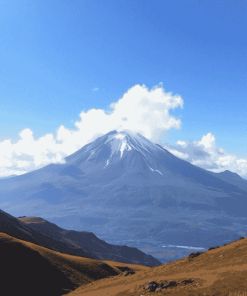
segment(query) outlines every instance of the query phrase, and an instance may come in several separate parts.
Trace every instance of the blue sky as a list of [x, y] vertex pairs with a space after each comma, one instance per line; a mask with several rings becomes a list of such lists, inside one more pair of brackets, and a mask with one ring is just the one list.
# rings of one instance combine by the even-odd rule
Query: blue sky
[[[62, 125], [69, 133], [78, 130], [74, 123], [84, 121], [80, 115], [94, 108], [112, 112], [110, 104], [119, 100], [130, 89], [138, 85], [145, 85], [146, 92], [150, 93], [155, 86], [162, 88], [164, 93], [170, 93], [173, 98], [179, 94], [184, 104], [166, 110], [180, 121], [179, 129], [171, 125], [164, 129], [165, 134], [159, 133], [160, 139], [149, 136], [150, 140], [161, 141], [169, 151], [190, 155], [183, 158], [206, 169], [219, 170], [230, 169], [242, 175], [247, 175], [246, 101], [246, 37], [246, 5], [244, 0], [234, 0], [202, 1], [198, 0], [136, 1], [124, 0], [64, 1], [32, 1], [15, 1], [0, 1], [0, 160], [2, 160], [0, 175], [18, 174], [34, 169], [53, 161], [49, 153], [58, 153], [57, 148], [48, 152], [45, 146], [46, 158], [42, 160], [40, 155], [34, 155], [27, 141], [20, 142], [22, 131], [35, 142], [46, 135], [53, 135], [55, 142], [57, 132]], [[96, 137], [97, 133], [92, 129], [92, 137], [86, 136], [84, 140], [75, 144], [73, 148], [61, 148], [59, 159], [72, 152], [81, 145]], [[205, 151], [206, 159], [195, 159], [197, 148]], [[225, 158], [219, 162], [216, 157], [223, 154]], [[204, 141], [211, 141], [211, 148]], [[132, 105], [130, 98], [129, 109], [131, 111]], [[178, 145], [179, 141], [187, 144]], [[82, 131], [80, 137], [85, 137]]]

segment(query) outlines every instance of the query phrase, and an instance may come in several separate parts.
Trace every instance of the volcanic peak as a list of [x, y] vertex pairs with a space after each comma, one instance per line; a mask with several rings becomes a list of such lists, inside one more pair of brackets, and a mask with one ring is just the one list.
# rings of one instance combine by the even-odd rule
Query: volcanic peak
[[108, 138], [107, 139], [104, 143], [105, 144], [109, 143], [109, 144], [111, 147], [111, 155], [110, 157], [115, 153], [119, 151], [120, 151], [121, 155], [120, 158], [122, 158], [124, 150], [130, 151], [133, 148], [131, 144], [129, 142], [128, 144], [129, 137], [127, 132], [117, 132], [113, 134], [108, 134]]
[[155, 144], [143, 136], [139, 133], [132, 132], [132, 131], [127, 130], [115, 131], [117, 130], [110, 132], [103, 137], [107, 140], [103, 143], [110, 145], [112, 153], [111, 156], [116, 152], [120, 152], [120, 159], [123, 155], [124, 151], [131, 151], [132, 149], [141, 152], [143, 155], [147, 152], [154, 154], [153, 153], [158, 150], [167, 151], [163, 148]]

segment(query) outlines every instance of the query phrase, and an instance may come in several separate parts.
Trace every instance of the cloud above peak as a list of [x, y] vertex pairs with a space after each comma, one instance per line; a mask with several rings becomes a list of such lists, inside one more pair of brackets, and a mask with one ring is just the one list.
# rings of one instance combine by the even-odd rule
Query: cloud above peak
[[13, 144], [8, 140], [0, 142], [0, 176], [5, 176], [13, 174], [20, 174], [34, 170], [44, 166], [50, 163], [63, 163], [65, 157], [73, 153], [86, 144], [107, 133], [112, 130], [126, 129], [138, 132], [156, 143], [161, 143], [161, 140], [171, 128], [179, 129], [181, 125], [181, 121], [169, 113], [170, 109], [183, 108], [183, 99], [179, 96], [165, 91], [162, 84], [149, 89], [144, 85], [136, 85], [132, 87], [117, 101], [110, 104], [110, 110], [98, 109], [92, 109], [80, 112], [80, 120], [75, 123], [75, 129], [69, 129], [62, 125], [57, 129], [56, 135], [51, 134], [47, 134], [34, 141], [33, 132], [28, 127], [19, 133], [20, 139], [17, 143]]
[[0, 142], [0, 176], [16, 175], [25, 173], [42, 167], [51, 163], [65, 163], [64, 158], [80, 149], [83, 146], [91, 142], [97, 138], [113, 130], [128, 130], [141, 133], [144, 136], [155, 143], [161, 144], [174, 155], [195, 165], [214, 172], [218, 172], [228, 170], [235, 172], [242, 176], [247, 175], [247, 159], [238, 158], [234, 155], [227, 154], [223, 149], [217, 147], [215, 136], [210, 132], [202, 136], [201, 140], [197, 141], [177, 141], [177, 145], [172, 145], [168, 143], [163, 144], [162, 140], [170, 129], [180, 129], [181, 125], [181, 120], [171, 115], [170, 110], [183, 107], [183, 99], [179, 96], [165, 91], [162, 84], [149, 89], [144, 85], [136, 85], [130, 88], [118, 101], [111, 103], [108, 109], [92, 109], [80, 112], [80, 119], [74, 123], [75, 129], [70, 129], [62, 125], [58, 127], [55, 135], [51, 134], [46, 134], [38, 139], [34, 139], [32, 130], [27, 128], [19, 132], [20, 140], [13, 144], [10, 139]]

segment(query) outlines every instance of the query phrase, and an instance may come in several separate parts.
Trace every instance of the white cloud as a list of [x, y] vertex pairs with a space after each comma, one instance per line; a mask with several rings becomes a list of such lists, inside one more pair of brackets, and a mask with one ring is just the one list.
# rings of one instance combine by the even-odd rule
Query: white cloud
[[182, 141], [177, 141], [177, 145], [178, 145], [184, 148], [187, 146], [186, 142]]
[[5, 176], [15, 174], [22, 174], [44, 166], [50, 163], [64, 163], [64, 157], [73, 153], [86, 144], [112, 130], [127, 129], [139, 132], [154, 142], [159, 143], [166, 133], [173, 128], [179, 129], [182, 121], [169, 114], [169, 110], [179, 107], [183, 107], [183, 101], [180, 96], [164, 91], [162, 83], [149, 90], [145, 85], [136, 85], [129, 89], [117, 102], [113, 102], [110, 106], [110, 111], [106, 111], [101, 109], [90, 109], [89, 111], [80, 113], [80, 120], [75, 123], [75, 130], [69, 129], [62, 125], [58, 129], [55, 136], [52, 134], [47, 134], [35, 141], [32, 132], [28, 127], [19, 133], [20, 139], [17, 143], [13, 144], [8, 140], [0, 142], [0, 176]]
[[201, 145], [205, 147], [206, 149], [211, 150], [209, 149], [213, 149], [217, 148], [215, 146], [215, 136], [210, 133], [209, 133], [205, 135], [204, 135], [201, 140], [201, 141], [198, 142], [198, 145]]
[[183, 153], [178, 151], [174, 149], [169, 149], [169, 152], [176, 156], [180, 158], [185, 159], [189, 158], [189, 155], [187, 153]]
[[220, 172], [225, 170], [229, 170], [243, 176], [247, 175], [247, 159], [238, 158], [237, 156], [228, 154], [221, 148], [217, 148], [215, 137], [212, 133], [208, 133], [204, 135], [200, 141], [189, 141], [189, 143], [182, 141], [178, 141], [176, 146], [171, 145], [167, 143], [163, 145], [167, 150], [176, 156], [185, 160], [195, 165], [213, 172]]
[[97, 87], [92, 90], [94, 91], [99, 91], [99, 88]]

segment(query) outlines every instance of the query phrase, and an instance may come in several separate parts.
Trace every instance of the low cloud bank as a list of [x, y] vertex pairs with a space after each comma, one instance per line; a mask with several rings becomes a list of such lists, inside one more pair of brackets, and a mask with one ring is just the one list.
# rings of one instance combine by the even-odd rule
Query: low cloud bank
[[176, 146], [167, 143], [163, 144], [164, 148], [176, 156], [193, 164], [200, 167], [217, 173], [225, 170], [229, 170], [238, 174], [243, 177], [247, 175], [247, 159], [238, 158], [234, 155], [227, 154], [222, 148], [217, 148], [216, 143], [215, 136], [210, 133], [205, 134], [200, 141], [190, 141], [187, 143], [183, 141], [178, 141]]

